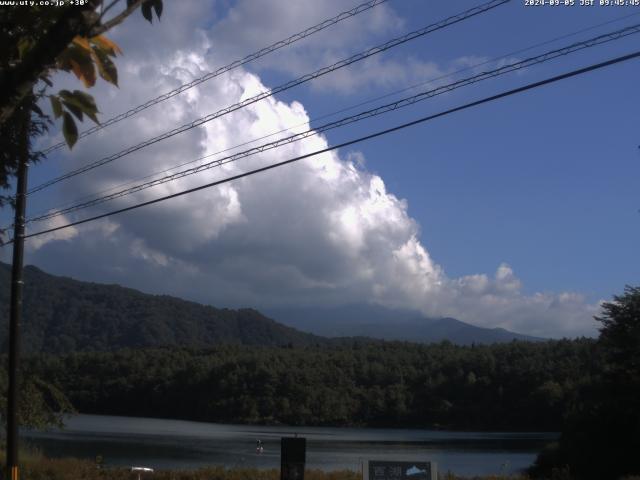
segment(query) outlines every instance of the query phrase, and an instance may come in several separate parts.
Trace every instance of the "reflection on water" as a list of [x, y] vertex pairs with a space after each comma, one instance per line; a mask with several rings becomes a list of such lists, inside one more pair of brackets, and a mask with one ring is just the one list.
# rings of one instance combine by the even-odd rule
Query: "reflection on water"
[[[462, 475], [480, 475], [516, 472], [530, 465], [543, 445], [558, 436], [552, 433], [502, 433], [391, 429], [298, 427], [279, 427], [228, 425], [173, 420], [87, 415], [77, 415], [67, 419], [65, 429], [42, 432], [26, 431], [24, 435], [29, 443], [51, 457], [69, 456], [92, 459], [101, 454], [109, 465], [143, 465], [156, 468], [177, 469], [189, 469], [212, 465], [276, 468], [280, 466], [280, 437], [296, 435], [307, 438], [307, 467], [328, 470], [347, 469], [360, 470], [361, 461], [366, 458], [375, 459], [429, 460], [437, 462], [440, 472], [450, 471]], [[264, 451], [260, 456], [254, 451], [257, 438], [263, 441]]]

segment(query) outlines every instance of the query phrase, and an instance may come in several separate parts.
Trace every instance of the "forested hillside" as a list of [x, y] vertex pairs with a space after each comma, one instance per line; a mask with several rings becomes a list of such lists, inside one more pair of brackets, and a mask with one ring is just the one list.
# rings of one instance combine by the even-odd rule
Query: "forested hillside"
[[[427, 318], [418, 312], [388, 309], [374, 305], [287, 309], [273, 310], [277, 314], [268, 318], [254, 309], [229, 310], [211, 307], [164, 295], [151, 295], [119, 286], [84, 282], [48, 274], [31, 265], [24, 269], [26, 279], [23, 316], [23, 349], [27, 352], [67, 353], [73, 351], [106, 351], [124, 348], [138, 348], [166, 346], [206, 347], [223, 343], [253, 345], [308, 345], [322, 343], [341, 344], [341, 340], [329, 341], [326, 337], [349, 337], [366, 336], [370, 338], [431, 343], [446, 340], [459, 344], [506, 342], [513, 340], [542, 340], [499, 329], [480, 328], [451, 318]], [[10, 266], [0, 262], [0, 315], [8, 316], [10, 286]], [[6, 338], [7, 322], [0, 324], [0, 343]]]
[[[25, 352], [40, 352], [103, 351], [129, 347], [133, 348], [175, 345], [197, 347], [211, 346], [219, 343], [257, 345], [305, 345], [323, 342], [322, 338], [284, 326], [251, 309], [232, 310], [214, 308], [168, 296], [149, 295], [135, 290], [113, 285], [97, 284], [49, 275], [33, 266], [27, 266], [24, 271], [25, 277], [22, 347]], [[0, 317], [8, 318], [10, 283], [10, 267], [0, 262]], [[3, 321], [0, 325], [0, 340], [4, 346], [8, 323]]]
[[353, 425], [427, 427], [438, 426], [465, 429], [522, 430], [559, 430], [568, 404], [579, 386], [588, 381], [599, 362], [592, 339], [536, 343], [515, 342], [490, 346], [461, 347], [447, 342], [429, 345], [389, 342], [375, 344], [354, 342], [350, 345], [306, 347], [302, 348], [229, 346], [205, 350], [171, 349], [126, 350], [108, 353], [80, 353], [63, 356], [36, 356], [28, 361], [30, 371], [60, 387], [80, 412], [90, 413], [164, 417], [208, 421], [308, 425]]

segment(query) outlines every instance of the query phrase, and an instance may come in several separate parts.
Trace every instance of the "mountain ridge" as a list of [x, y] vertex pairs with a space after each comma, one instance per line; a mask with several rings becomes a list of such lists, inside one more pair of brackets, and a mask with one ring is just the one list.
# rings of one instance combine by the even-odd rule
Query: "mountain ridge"
[[547, 339], [512, 332], [502, 328], [488, 328], [480, 327], [449, 317], [431, 318], [417, 311], [406, 309], [394, 309], [376, 305], [349, 304], [337, 307], [315, 307], [281, 308], [263, 309], [266, 314], [289, 326], [321, 336], [344, 337], [362, 336], [365, 331], [367, 337], [392, 341], [409, 341], [423, 343], [432, 343], [447, 340], [460, 345], [470, 345], [474, 343], [500, 343], [514, 340], [529, 341], [543, 341]]
[[[24, 270], [25, 281], [22, 342], [24, 352], [58, 353], [74, 351], [108, 351], [123, 348], [135, 348], [165, 346], [205, 347], [220, 343], [275, 346], [292, 344], [296, 346], [323, 343], [325, 339], [293, 329], [266, 317], [254, 309], [220, 309], [166, 295], [154, 295], [118, 285], [84, 282], [70, 278], [51, 275], [33, 266], [26, 266]], [[8, 317], [10, 287], [10, 266], [0, 262], [0, 313]], [[0, 340], [5, 341], [7, 336], [7, 321], [0, 325]]]
[[[266, 309], [267, 316], [254, 308], [222, 309], [166, 295], [147, 294], [121, 285], [86, 282], [67, 277], [51, 275], [30, 264], [24, 268], [25, 281], [22, 342], [25, 353], [58, 353], [78, 351], [111, 351], [123, 348], [138, 348], [168, 346], [206, 347], [223, 343], [228, 344], [274, 346], [302, 346], [360, 341], [396, 340], [429, 343], [445, 340], [464, 345], [538, 339], [500, 329], [484, 329], [451, 318], [431, 319], [411, 310], [394, 310], [372, 305], [348, 305], [340, 307], [324, 307], [288, 309]], [[11, 267], [0, 261], [0, 314], [8, 318]], [[0, 341], [6, 342], [8, 321], [0, 323]]]

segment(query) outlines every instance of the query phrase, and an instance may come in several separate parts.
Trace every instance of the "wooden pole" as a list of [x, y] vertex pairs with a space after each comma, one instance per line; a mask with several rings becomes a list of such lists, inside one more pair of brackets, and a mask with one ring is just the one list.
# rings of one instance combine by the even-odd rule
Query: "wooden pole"
[[27, 181], [29, 150], [28, 136], [29, 132], [30, 112], [25, 112], [25, 125], [23, 143], [20, 149], [18, 162], [13, 244], [12, 274], [10, 308], [8, 375], [7, 418], [7, 436], [6, 455], [7, 479], [14, 480], [19, 480], [18, 453], [18, 415], [19, 393], [18, 388], [19, 374], [18, 367], [20, 348], [20, 326], [22, 314], [24, 242]]

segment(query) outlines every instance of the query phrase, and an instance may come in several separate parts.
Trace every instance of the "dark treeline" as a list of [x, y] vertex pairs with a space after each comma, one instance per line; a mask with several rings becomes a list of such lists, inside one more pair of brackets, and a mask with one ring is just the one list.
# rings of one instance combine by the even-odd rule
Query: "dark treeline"
[[31, 356], [27, 362], [27, 371], [62, 389], [79, 412], [88, 413], [175, 418], [203, 421], [308, 425], [351, 425], [429, 427], [502, 430], [561, 430], [565, 409], [574, 399], [575, 392], [589, 382], [592, 373], [599, 369], [599, 357], [593, 340], [582, 339], [539, 343], [517, 342], [487, 346], [455, 346], [448, 342], [426, 345], [395, 342], [360, 342], [339, 346], [278, 347], [226, 346], [204, 350], [169, 348], [78, 353], [63, 356], [45, 355]]
[[[74, 351], [114, 351], [123, 348], [139, 348], [169, 346], [185, 346], [201, 348], [219, 344], [274, 345], [288, 344], [303, 345], [330, 342], [327, 339], [292, 329], [270, 319], [253, 309], [220, 309], [164, 295], [151, 295], [116, 285], [106, 285], [86, 282], [50, 275], [32, 266], [24, 268], [25, 277], [22, 348], [25, 353], [44, 352], [58, 354]], [[0, 318], [9, 318], [10, 266], [0, 262]], [[8, 322], [0, 322], [0, 351], [6, 351], [6, 340], [8, 336]]]

